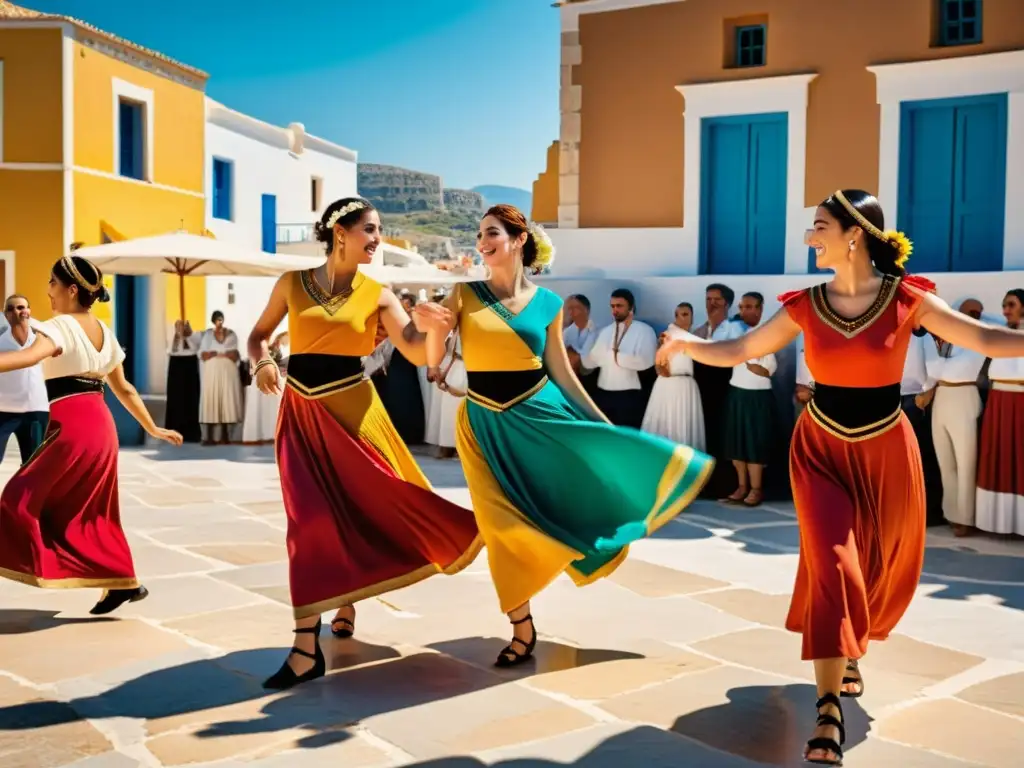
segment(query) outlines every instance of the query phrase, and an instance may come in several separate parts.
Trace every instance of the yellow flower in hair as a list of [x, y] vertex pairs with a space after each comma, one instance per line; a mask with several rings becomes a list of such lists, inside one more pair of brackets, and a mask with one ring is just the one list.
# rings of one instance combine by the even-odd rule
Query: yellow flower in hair
[[896, 265], [902, 268], [909, 258], [913, 251], [913, 245], [909, 238], [902, 232], [894, 230], [890, 230], [885, 233], [887, 241], [894, 245], [898, 253], [896, 260]]
[[555, 247], [550, 237], [540, 225], [532, 222], [529, 226], [529, 231], [532, 235], [535, 241], [537, 249], [537, 255], [531, 267], [538, 273], [550, 267], [553, 261], [555, 253]]

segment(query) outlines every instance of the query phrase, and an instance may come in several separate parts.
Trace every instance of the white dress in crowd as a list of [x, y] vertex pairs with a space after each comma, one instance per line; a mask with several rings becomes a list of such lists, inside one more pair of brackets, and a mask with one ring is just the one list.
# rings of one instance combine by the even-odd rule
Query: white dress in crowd
[[[270, 395], [260, 392], [254, 376], [245, 394], [245, 411], [242, 441], [246, 445], [272, 443], [275, 439], [277, 420], [286, 377], [283, 373], [279, 377], [280, 394]], [[281, 366], [285, 367], [288, 354], [288, 345], [280, 344]]]
[[[436, 384], [432, 389], [428, 407], [425, 440], [427, 444], [445, 448], [454, 448], [458, 410], [462, 398], [441, 390]], [[468, 385], [468, 379], [462, 354], [460, 337], [456, 334], [454, 344], [449, 341], [449, 348], [440, 366], [441, 372], [448, 371], [445, 381], [449, 388], [461, 394], [466, 392]]]
[[[202, 375], [201, 383], [200, 424], [236, 424], [242, 421], [243, 414], [242, 391], [237, 362], [228, 357], [217, 357], [201, 362]], [[206, 352], [219, 352], [239, 351], [237, 335], [228, 329], [223, 342], [217, 340], [214, 329], [205, 333], [200, 345], [200, 355]]]
[[[702, 451], [706, 447], [704, 417], [699, 389], [693, 377], [693, 359], [684, 353], [676, 353], [670, 360], [669, 367], [670, 377], [659, 376], [653, 388], [643, 421], [642, 431], [659, 435]], [[695, 339], [693, 335], [672, 324], [666, 331], [666, 335], [672, 340]]]

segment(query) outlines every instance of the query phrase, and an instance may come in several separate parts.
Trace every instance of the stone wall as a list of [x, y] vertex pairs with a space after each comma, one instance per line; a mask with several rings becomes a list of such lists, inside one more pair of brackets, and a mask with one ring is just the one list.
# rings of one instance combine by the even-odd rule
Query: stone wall
[[443, 190], [443, 201], [446, 208], [451, 209], [456, 209], [482, 213], [485, 207], [485, 200], [481, 193], [469, 190], [459, 189], [447, 188]]
[[360, 163], [358, 167], [358, 186], [359, 194], [371, 201], [382, 213], [400, 213], [439, 210], [444, 207], [442, 180], [439, 176], [387, 165]]

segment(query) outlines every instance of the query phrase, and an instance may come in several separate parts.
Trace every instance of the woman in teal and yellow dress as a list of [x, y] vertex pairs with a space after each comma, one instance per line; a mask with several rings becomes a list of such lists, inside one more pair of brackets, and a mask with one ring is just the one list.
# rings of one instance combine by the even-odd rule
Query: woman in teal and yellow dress
[[[710, 457], [661, 437], [611, 425], [589, 398], [572, 371], [562, 339], [562, 301], [556, 294], [525, 279], [527, 270], [537, 271], [550, 261], [553, 249], [546, 235], [511, 205], [493, 206], [482, 219], [477, 248], [492, 272], [489, 281], [458, 284], [446, 303], [456, 316], [468, 378], [468, 395], [459, 412], [456, 440], [500, 604], [513, 624], [514, 638], [497, 659], [496, 666], [511, 667], [531, 658], [537, 639], [528, 601], [564, 571], [580, 586], [611, 574], [626, 556], [629, 543], [648, 535], [680, 512], [699, 493], [714, 463]], [[436, 368], [445, 352], [442, 331], [435, 326], [427, 330], [427, 365]]]

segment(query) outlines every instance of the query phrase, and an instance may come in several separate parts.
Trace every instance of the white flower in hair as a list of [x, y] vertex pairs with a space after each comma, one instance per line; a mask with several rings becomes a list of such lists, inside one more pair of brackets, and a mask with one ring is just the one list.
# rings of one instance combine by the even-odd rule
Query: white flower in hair
[[532, 221], [529, 225], [529, 231], [533, 237], [537, 248], [537, 254], [532, 267], [538, 273], [545, 269], [550, 267], [554, 259], [555, 253], [555, 248], [551, 239], [542, 226]]
[[365, 203], [358, 201], [353, 201], [344, 206], [331, 214], [326, 223], [325, 228], [330, 230], [341, 219], [353, 212], [362, 209], [366, 207]]

